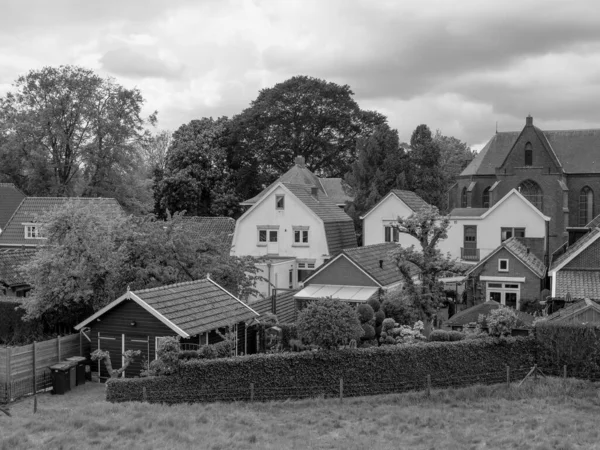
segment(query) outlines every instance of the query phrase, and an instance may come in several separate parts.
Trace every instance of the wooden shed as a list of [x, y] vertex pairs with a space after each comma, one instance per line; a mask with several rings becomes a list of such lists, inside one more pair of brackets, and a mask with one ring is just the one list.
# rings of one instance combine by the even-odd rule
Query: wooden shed
[[548, 316], [547, 320], [553, 322], [558, 322], [572, 324], [580, 324], [591, 323], [600, 324], [600, 304], [589, 299], [585, 299], [583, 300], [577, 301], [563, 308]]
[[[195, 349], [202, 345], [222, 341], [216, 330], [224, 331], [228, 326], [233, 326], [237, 334], [237, 354], [246, 353], [246, 327], [260, 315], [208, 277], [200, 280], [180, 283], [144, 290], [129, 291], [79, 324], [74, 328], [85, 334], [91, 342], [91, 352], [99, 348], [110, 352], [113, 368], [120, 368], [123, 363], [122, 354], [128, 350], [140, 350], [142, 355], [131, 364], [123, 375], [127, 377], [139, 377], [143, 360], [151, 361], [156, 358], [156, 348], [161, 337], [177, 336], [181, 338], [182, 349]], [[102, 379], [108, 376], [105, 367], [102, 363], [99, 368]]]

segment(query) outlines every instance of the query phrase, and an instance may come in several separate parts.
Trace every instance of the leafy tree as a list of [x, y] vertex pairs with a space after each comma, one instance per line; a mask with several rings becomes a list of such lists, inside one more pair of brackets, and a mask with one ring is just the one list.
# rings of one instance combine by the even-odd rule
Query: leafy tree
[[382, 303], [381, 308], [385, 314], [385, 318], [389, 318], [401, 325], [407, 325], [414, 324], [420, 317], [420, 311], [413, 303], [413, 298], [404, 290], [398, 289], [394, 289], [386, 292]]
[[156, 169], [155, 188], [155, 203], [159, 210], [156, 212], [163, 216], [167, 210], [171, 212], [186, 211], [192, 215], [235, 215], [239, 210], [240, 197], [235, 193], [235, 184], [228, 160], [228, 147], [229, 121], [225, 116], [218, 119], [206, 118], [192, 121], [188, 124], [181, 126], [173, 135], [171, 143], [166, 155], [164, 172], [158, 165]]
[[[417, 239], [421, 248], [399, 246], [392, 253], [392, 258], [395, 262], [403, 278], [405, 288], [412, 299], [412, 303], [419, 311], [420, 319], [431, 319], [437, 308], [445, 298], [445, 295], [442, 284], [437, 280], [443, 272], [463, 270], [458, 264], [447, 255], [443, 255], [437, 247], [440, 240], [447, 238], [447, 230], [449, 226], [449, 220], [447, 216], [441, 216], [436, 206], [413, 214], [406, 218], [398, 217], [396, 226], [400, 232], [407, 233]], [[413, 278], [416, 267], [420, 275], [420, 281], [416, 284]]]
[[515, 310], [501, 305], [496, 309], [492, 310], [485, 319], [488, 329], [489, 335], [495, 337], [503, 337], [510, 336], [512, 331], [517, 326], [517, 314]]
[[342, 176], [348, 171], [350, 164], [356, 157], [356, 142], [360, 137], [371, 134], [375, 127], [386, 122], [385, 117], [375, 112], [361, 110], [352, 97], [353, 93], [348, 85], [341, 86], [321, 79], [304, 76], [295, 76], [270, 88], [261, 90], [257, 98], [252, 102], [250, 107], [234, 118], [237, 144], [237, 154], [254, 160], [260, 166], [259, 173], [265, 175], [263, 182], [270, 182], [293, 166], [294, 156], [304, 156], [308, 168], [319, 176], [336, 177]]
[[108, 195], [120, 199], [132, 195], [129, 174], [138, 164], [136, 145], [145, 135], [144, 128], [146, 124], [156, 122], [155, 113], [147, 119], [142, 119], [141, 110], [144, 100], [138, 89], [127, 89], [117, 84], [111, 78], [103, 79], [90, 70], [75, 66], [59, 66], [33, 70], [16, 80], [13, 90], [0, 100], [0, 152], [1, 169], [4, 178], [13, 182], [30, 195], [48, 195], [67, 196], [84, 193], [89, 196]]
[[439, 208], [443, 205], [445, 194], [445, 189], [443, 169], [440, 163], [440, 158], [441, 154], [440, 147], [437, 141], [433, 139], [430, 129], [426, 125], [422, 124], [417, 127], [412, 134], [410, 142], [411, 148], [409, 155], [411, 166], [410, 184], [415, 192], [428, 203]]
[[356, 314], [354, 310], [347, 304], [338, 300], [329, 298], [322, 298], [311, 303], [299, 313], [297, 323], [298, 336], [303, 340], [321, 347], [325, 349], [336, 349], [341, 345], [347, 344], [352, 340], [358, 340], [363, 334], [363, 330]]
[[[468, 165], [477, 154], [469, 148], [467, 144], [453, 137], [442, 135], [441, 131], [437, 129], [434, 139], [440, 149], [440, 158], [439, 165], [443, 169], [442, 173], [444, 178], [444, 187], [445, 193], [455, 182], [457, 177]], [[440, 208], [444, 212], [448, 207], [448, 197], [444, 194]]]

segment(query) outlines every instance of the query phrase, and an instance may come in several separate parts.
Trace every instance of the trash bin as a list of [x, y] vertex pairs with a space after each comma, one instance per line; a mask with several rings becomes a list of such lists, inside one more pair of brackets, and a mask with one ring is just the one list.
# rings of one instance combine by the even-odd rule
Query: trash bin
[[64, 363], [59, 363], [50, 367], [52, 382], [53, 389], [52, 393], [55, 394], [62, 395], [70, 390], [70, 379], [71, 365]]
[[76, 382], [77, 378], [76, 374], [77, 368], [77, 363], [78, 362], [74, 361], [65, 360], [60, 362], [69, 366], [69, 385], [71, 390], [75, 388], [76, 386]]
[[73, 357], [67, 358], [67, 361], [77, 362], [76, 371], [76, 384], [77, 386], [85, 384], [86, 372], [85, 373], [86, 363], [86, 358], [79, 356], [75, 356]]

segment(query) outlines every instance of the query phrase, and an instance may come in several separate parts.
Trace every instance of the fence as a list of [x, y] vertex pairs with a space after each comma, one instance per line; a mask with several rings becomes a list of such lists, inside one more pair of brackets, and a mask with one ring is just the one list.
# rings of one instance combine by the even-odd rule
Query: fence
[[36, 386], [36, 392], [52, 387], [49, 367], [69, 357], [76, 356], [85, 356], [89, 354], [90, 348], [89, 342], [79, 334], [57, 338], [24, 346], [0, 348], [0, 403], [8, 403], [24, 396], [34, 394], [34, 381]]

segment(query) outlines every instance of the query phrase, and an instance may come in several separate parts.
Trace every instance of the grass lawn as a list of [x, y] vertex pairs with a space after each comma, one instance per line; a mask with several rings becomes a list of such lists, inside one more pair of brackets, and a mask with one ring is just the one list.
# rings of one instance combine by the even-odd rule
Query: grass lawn
[[134, 449], [141, 448], [181, 449], [188, 448], [215, 449], [332, 449], [596, 449], [600, 449], [600, 385], [583, 381], [567, 380], [566, 389], [559, 379], [549, 379], [509, 389], [502, 385], [433, 391], [429, 400], [421, 393], [414, 393], [345, 399], [342, 405], [335, 399], [320, 399], [265, 403], [198, 404], [169, 406], [137, 403], [110, 404], [104, 401], [104, 385], [89, 383], [64, 396], [38, 395], [38, 413], [33, 415], [33, 399], [27, 399], [11, 406], [12, 417], [0, 416], [0, 446], [1, 450], [72, 448]]

